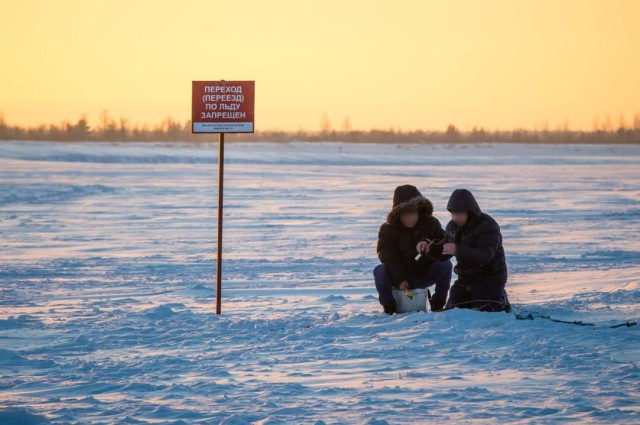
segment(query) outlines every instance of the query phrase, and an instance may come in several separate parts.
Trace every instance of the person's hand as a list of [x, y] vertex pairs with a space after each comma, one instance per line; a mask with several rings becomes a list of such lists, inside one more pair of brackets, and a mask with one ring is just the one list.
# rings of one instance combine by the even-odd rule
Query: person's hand
[[428, 253], [430, 248], [429, 243], [426, 241], [421, 241], [417, 244], [416, 249], [416, 251], [420, 253]]
[[402, 290], [407, 290], [409, 286], [408, 283], [409, 282], [405, 280], [399, 284], [399, 289]]
[[442, 254], [445, 255], [450, 255], [455, 256], [457, 253], [457, 248], [456, 244], [452, 243], [446, 243], [445, 245], [444, 243]]

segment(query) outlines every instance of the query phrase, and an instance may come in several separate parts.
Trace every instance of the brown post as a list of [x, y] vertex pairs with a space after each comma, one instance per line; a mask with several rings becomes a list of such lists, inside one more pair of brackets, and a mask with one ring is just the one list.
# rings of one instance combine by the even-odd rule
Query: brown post
[[[224, 138], [226, 133], [254, 133], [255, 81], [221, 81], [192, 81], [192, 134], [219, 134], [218, 189], [217, 255], [216, 284], [216, 314], [221, 314], [222, 285], [223, 223], [224, 164]], [[230, 115], [227, 103], [229, 97], [234, 97], [237, 107]], [[221, 93], [233, 93], [233, 95], [217, 96]]]
[[217, 249], [216, 288], [216, 314], [221, 314], [221, 302], [222, 280], [222, 250], [223, 210], [224, 170], [224, 133], [219, 133], [218, 183], [218, 210], [217, 233]]

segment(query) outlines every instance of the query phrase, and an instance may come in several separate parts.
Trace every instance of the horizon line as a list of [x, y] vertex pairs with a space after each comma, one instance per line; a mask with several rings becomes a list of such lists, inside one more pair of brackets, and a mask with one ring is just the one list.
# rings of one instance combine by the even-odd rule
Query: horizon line
[[[447, 125], [445, 129], [429, 128], [420, 128], [408, 129], [395, 126], [362, 128], [355, 128], [351, 126], [348, 114], [339, 128], [332, 126], [325, 113], [321, 118], [319, 129], [308, 129], [299, 125], [297, 129], [283, 129], [276, 126], [254, 131], [258, 133], [311, 134], [342, 133], [391, 132], [403, 134], [420, 133], [444, 133], [452, 130], [459, 133], [473, 133], [478, 131], [488, 133], [523, 132], [559, 132], [582, 133], [610, 132], [621, 130], [640, 130], [640, 112], [636, 112], [628, 121], [624, 114], [618, 114], [617, 124], [612, 118], [612, 114], [606, 114], [602, 121], [599, 116], [593, 119], [591, 129], [577, 128], [571, 128], [569, 120], [565, 119], [555, 125], [551, 125], [548, 120], [530, 127], [524, 126], [510, 127], [491, 127], [480, 125], [465, 125], [464, 128], [452, 122]], [[20, 131], [34, 131], [43, 129], [64, 128], [84, 122], [91, 132], [100, 131], [115, 127], [125, 129], [129, 131], [156, 131], [168, 125], [179, 124], [190, 129], [191, 119], [181, 120], [168, 115], [153, 123], [133, 121], [123, 116], [117, 117], [111, 116], [107, 110], [103, 110], [97, 119], [90, 121], [87, 113], [83, 113], [75, 120], [68, 118], [57, 121], [43, 122], [39, 124], [12, 124], [5, 120], [4, 112], [0, 110], [0, 127], [8, 127]]]

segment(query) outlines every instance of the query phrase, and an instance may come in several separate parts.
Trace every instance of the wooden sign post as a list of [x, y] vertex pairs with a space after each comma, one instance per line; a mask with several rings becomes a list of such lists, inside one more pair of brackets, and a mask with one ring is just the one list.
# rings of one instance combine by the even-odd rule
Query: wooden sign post
[[228, 81], [222, 80], [220, 81], [192, 81], [192, 133], [219, 133], [218, 176], [218, 205], [217, 238], [216, 299], [216, 314], [221, 314], [222, 272], [222, 247], [224, 175], [224, 133], [254, 133], [255, 81]]

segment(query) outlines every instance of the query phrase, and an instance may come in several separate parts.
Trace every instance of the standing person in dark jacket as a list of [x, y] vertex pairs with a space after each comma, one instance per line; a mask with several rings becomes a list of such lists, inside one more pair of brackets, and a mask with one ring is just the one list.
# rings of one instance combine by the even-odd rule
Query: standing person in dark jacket
[[476, 200], [470, 191], [463, 189], [457, 189], [452, 194], [446, 208], [451, 212], [452, 218], [446, 229], [446, 242], [443, 247], [442, 254], [456, 257], [457, 263], [454, 270], [458, 277], [451, 289], [446, 309], [456, 308], [454, 307], [476, 309], [482, 311], [497, 312], [501, 311], [510, 312], [511, 308], [506, 294], [505, 287], [507, 280], [507, 268], [500, 227], [493, 218], [482, 212]]
[[427, 252], [423, 239], [440, 240], [445, 236], [440, 222], [433, 215], [433, 205], [428, 199], [424, 198], [415, 186], [406, 185], [395, 188], [393, 199], [393, 207], [379, 231], [377, 247], [378, 256], [381, 263], [373, 270], [374, 278], [380, 302], [387, 314], [393, 314], [397, 308], [392, 292], [393, 288], [404, 290], [414, 288], [425, 288], [435, 283], [436, 287], [434, 294], [430, 301], [432, 311], [442, 310], [445, 305], [452, 275], [452, 266], [448, 258], [443, 261], [435, 261], [426, 254], [417, 259], [418, 246], [422, 252]]

